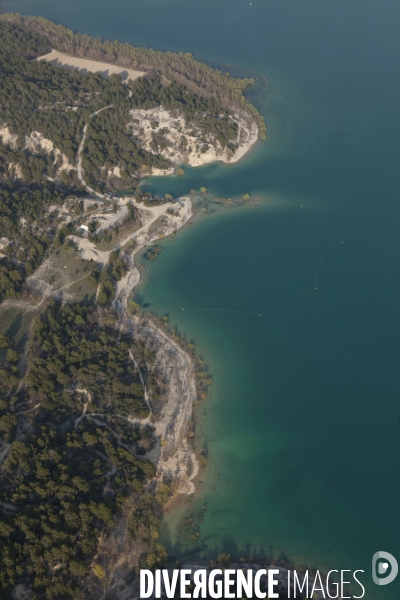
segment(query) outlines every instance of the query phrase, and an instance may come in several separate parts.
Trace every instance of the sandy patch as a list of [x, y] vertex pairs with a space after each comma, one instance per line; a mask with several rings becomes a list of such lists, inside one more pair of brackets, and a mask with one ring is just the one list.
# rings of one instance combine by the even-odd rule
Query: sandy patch
[[79, 237], [79, 236], [72, 235], [68, 238], [73, 240], [81, 251], [81, 258], [87, 260], [93, 259], [97, 262], [106, 263], [108, 260], [110, 252], [101, 251], [96, 248], [95, 244], [88, 239]]
[[34, 130], [30, 135], [25, 137], [25, 144], [27, 149], [34, 153], [40, 150], [48, 154], [54, 151], [54, 143], [50, 140], [46, 138], [40, 133]]
[[129, 216], [129, 212], [126, 206], [122, 206], [118, 211], [114, 213], [114, 212], [94, 214], [91, 218], [96, 218], [99, 222], [99, 227], [97, 228], [96, 233], [100, 233], [105, 230], [120, 223]]
[[81, 74], [86, 74], [89, 72], [99, 72], [103, 77], [107, 77], [113, 74], [119, 74], [123, 82], [133, 81], [139, 77], [144, 75], [144, 72], [122, 67], [108, 63], [105, 63], [89, 59], [75, 57], [52, 49], [52, 52], [37, 59], [39, 61], [45, 61], [57, 67], [63, 67], [78, 70]]
[[251, 148], [258, 140], [259, 132], [258, 126], [255, 120], [244, 111], [237, 110], [234, 114], [232, 118], [237, 122], [239, 130], [238, 133], [238, 138], [237, 142], [239, 146], [232, 158], [226, 162], [233, 163], [239, 161]]
[[172, 167], [169, 169], [164, 169], [152, 168], [151, 175], [154, 176], [164, 176], [169, 175], [174, 173], [175, 169], [176, 168]]
[[34, 153], [38, 153], [42, 152], [46, 154], [54, 153], [55, 157], [54, 164], [56, 164], [59, 156], [62, 158], [62, 162], [58, 170], [59, 172], [63, 171], [67, 171], [74, 170], [75, 166], [69, 163], [68, 157], [59, 150], [50, 139], [45, 138], [40, 132], [34, 131], [29, 135], [25, 137], [25, 148]]
[[[68, 171], [75, 169], [74, 165], [70, 164], [66, 155], [59, 150], [50, 139], [45, 138], [40, 132], [34, 131], [25, 137], [25, 142], [24, 149], [25, 149], [34, 154], [47, 154], [54, 153], [55, 158], [53, 163], [55, 166], [61, 156], [61, 164], [58, 168], [58, 172], [64, 171]], [[11, 133], [7, 125], [4, 125], [0, 130], [0, 137], [3, 144], [15, 148], [16, 142], [18, 136]], [[10, 162], [8, 166], [10, 174], [19, 179], [23, 179], [21, 170], [18, 165]]]
[[121, 178], [121, 172], [120, 167], [116, 166], [113, 168], [108, 170], [108, 176], [114, 176], [116, 177]]
[[21, 167], [18, 163], [9, 162], [8, 165], [9, 176], [12, 178], [21, 180], [23, 179], [23, 175]]
[[9, 129], [7, 125], [3, 125], [0, 129], [0, 136], [3, 144], [5, 145], [9, 145], [13, 147], [15, 147], [16, 139], [17, 141], [18, 137], [16, 134], [12, 134]]

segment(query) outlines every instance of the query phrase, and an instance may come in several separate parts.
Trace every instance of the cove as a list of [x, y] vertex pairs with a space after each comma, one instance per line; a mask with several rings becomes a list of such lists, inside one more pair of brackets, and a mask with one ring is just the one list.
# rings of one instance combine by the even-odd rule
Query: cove
[[[269, 138], [237, 165], [188, 169], [184, 178], [149, 179], [148, 190], [177, 195], [204, 185], [217, 196], [265, 193], [275, 200], [272, 204], [210, 216], [163, 244], [164, 248], [138, 291], [156, 314], [170, 313], [170, 322], [195, 343], [210, 367], [215, 382], [209, 399], [198, 408], [195, 445], [208, 448], [208, 463], [194, 503], [206, 507], [196, 543], [188, 544], [178, 532], [182, 509], [167, 513], [163, 534], [172, 559], [209, 558], [218, 551], [280, 556], [321, 568], [364, 569], [367, 597], [391, 599], [399, 597], [399, 579], [388, 586], [374, 587], [370, 574], [372, 554], [383, 549], [400, 558], [398, 535], [400, 425], [398, 365], [399, 315], [398, 233], [400, 176], [398, 167], [400, 128], [398, 109], [400, 48], [398, 40], [399, 4], [393, 0], [337, 0], [253, 0], [251, 8], [247, 0], [139, 0], [95, 1], [20, 0], [3, 2], [3, 9], [42, 15], [80, 31], [161, 49], [192, 52], [198, 58], [241, 74], [260, 78], [248, 96], [266, 116]], [[182, 311], [165, 297], [190, 307], [248, 307], [254, 313], [312, 285], [318, 262], [332, 244], [329, 233], [299, 207], [303, 203], [345, 243], [327, 257], [320, 272], [317, 292], [287, 303], [261, 319], [234, 314]]]

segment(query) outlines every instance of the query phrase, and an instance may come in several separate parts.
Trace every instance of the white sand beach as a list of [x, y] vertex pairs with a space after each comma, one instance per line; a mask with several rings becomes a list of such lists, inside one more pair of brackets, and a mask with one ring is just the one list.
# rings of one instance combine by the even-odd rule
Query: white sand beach
[[120, 75], [123, 82], [131, 80], [133, 81], [139, 77], [144, 75], [144, 72], [138, 71], [131, 69], [108, 63], [101, 62], [90, 59], [80, 58], [63, 53], [53, 49], [50, 53], [36, 59], [38, 61], [45, 61], [57, 67], [63, 67], [77, 70], [83, 74], [99, 72], [104, 78], [114, 74]]

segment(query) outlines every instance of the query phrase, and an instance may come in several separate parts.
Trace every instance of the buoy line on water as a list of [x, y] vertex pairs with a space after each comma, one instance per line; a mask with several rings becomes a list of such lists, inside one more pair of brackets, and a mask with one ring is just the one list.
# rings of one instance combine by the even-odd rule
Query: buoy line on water
[[322, 257], [318, 264], [315, 275], [314, 282], [314, 287], [289, 297], [263, 311], [258, 313], [233, 309], [213, 308], [191, 308], [183, 307], [164, 293], [148, 283], [148, 287], [154, 290], [173, 304], [180, 310], [185, 311], [219, 312], [241, 314], [259, 317], [263, 316], [282, 305], [297, 298], [315, 291], [317, 291], [317, 283], [320, 270], [322, 265], [329, 254], [345, 242], [336, 235], [309, 209], [305, 205], [300, 205], [302, 209], [306, 210], [311, 216], [319, 222], [321, 226], [333, 236], [338, 242], [327, 251]]

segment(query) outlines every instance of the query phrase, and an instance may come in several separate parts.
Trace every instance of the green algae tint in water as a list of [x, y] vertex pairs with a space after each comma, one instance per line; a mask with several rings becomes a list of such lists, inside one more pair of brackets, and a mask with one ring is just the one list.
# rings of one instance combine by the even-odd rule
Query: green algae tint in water
[[[149, 189], [177, 194], [204, 185], [220, 196], [259, 192], [272, 195], [276, 201], [270, 206], [221, 214], [181, 233], [173, 243], [168, 241], [139, 292], [157, 314], [170, 313], [172, 323], [195, 342], [205, 356], [215, 380], [211, 397], [198, 410], [196, 445], [208, 447], [209, 465], [200, 477], [198, 502], [207, 507], [194, 549], [205, 558], [220, 550], [285, 555], [324, 568], [364, 569], [367, 597], [399, 598], [400, 581], [379, 588], [372, 584], [370, 569], [373, 552], [385, 550], [400, 558], [399, 511], [400, 412], [398, 371], [399, 309], [398, 235], [400, 178], [398, 166], [400, 130], [398, 105], [400, 52], [398, 34], [400, 6], [397, 0], [253, 0], [251, 8], [247, 0], [103, 0], [6, 1], [5, 8], [43, 15], [83, 32], [164, 49], [187, 51], [215, 64], [228, 63], [260, 79], [250, 96], [266, 116], [270, 140], [238, 165], [189, 169], [184, 179], [168, 178], [148, 181]], [[330, 234], [299, 206], [305, 203], [345, 244], [328, 254], [319, 274], [318, 291], [288, 302], [261, 319], [243, 315], [181, 311], [152, 288], [189, 307], [235, 307], [258, 311], [311, 286], [320, 257], [333, 245]], [[163, 532], [173, 557], [187, 556], [189, 548], [176, 533], [178, 509], [168, 513]]]

